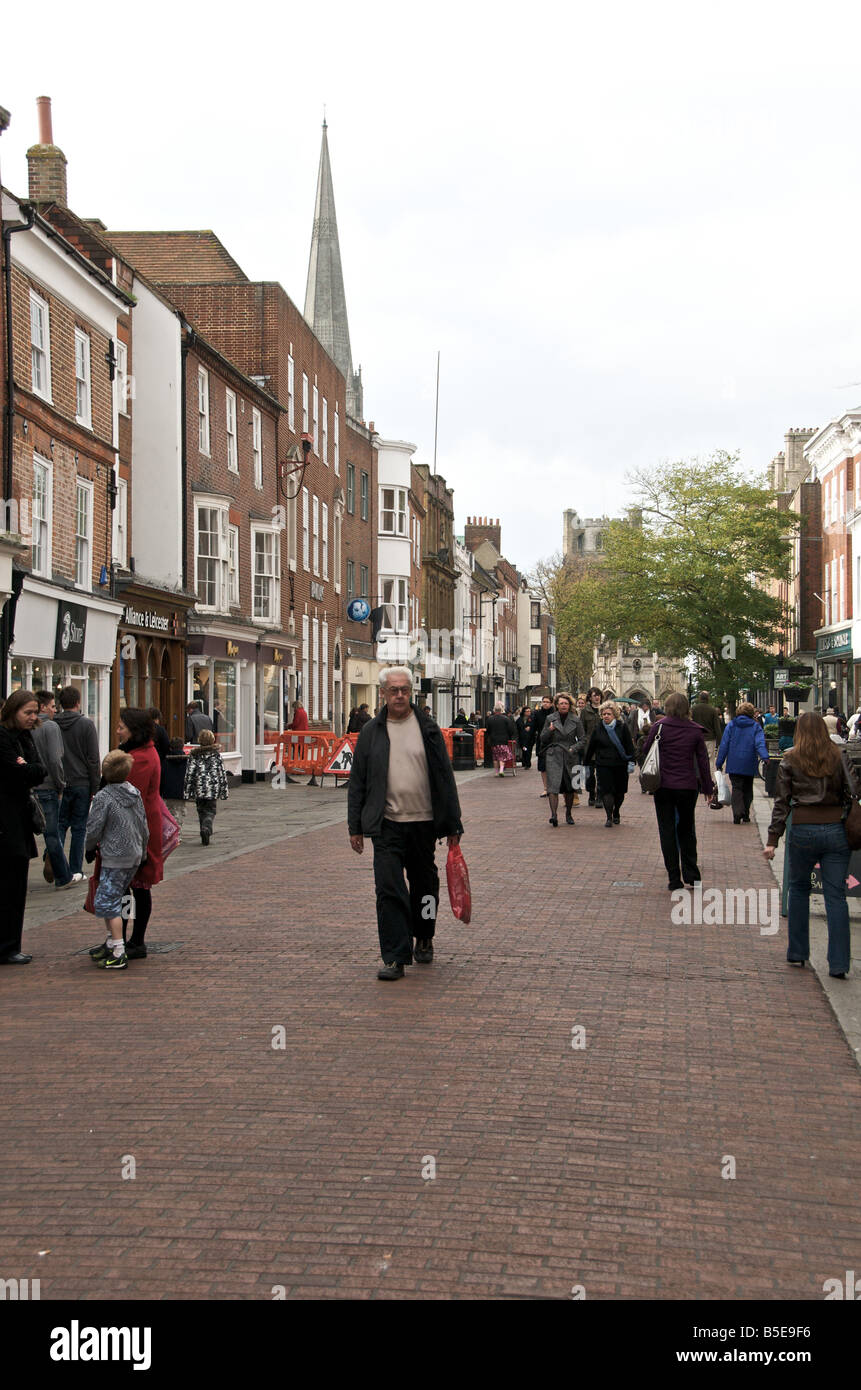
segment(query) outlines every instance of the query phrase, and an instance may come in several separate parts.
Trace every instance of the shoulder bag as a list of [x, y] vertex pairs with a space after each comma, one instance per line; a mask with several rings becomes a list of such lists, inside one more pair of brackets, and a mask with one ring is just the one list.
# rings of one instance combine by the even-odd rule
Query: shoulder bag
[[659, 743], [662, 729], [658, 727], [654, 740], [645, 757], [640, 770], [639, 778], [641, 786], [644, 792], [653, 793], [659, 789], [661, 784], [660, 775], [660, 764]]
[[861, 849], [861, 805], [856, 798], [844, 765], [844, 779], [847, 784], [850, 798], [843, 820], [848, 844], [851, 851]]

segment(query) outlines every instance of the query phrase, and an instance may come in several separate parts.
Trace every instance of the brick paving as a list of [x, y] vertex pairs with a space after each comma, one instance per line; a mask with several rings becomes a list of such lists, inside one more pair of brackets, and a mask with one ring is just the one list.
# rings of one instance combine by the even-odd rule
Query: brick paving
[[[28, 930], [32, 966], [0, 971], [5, 1161], [0, 1169], [0, 1277], [41, 1278], [42, 1299], [268, 1299], [282, 1286], [288, 1298], [566, 1298], [581, 1284], [588, 1299], [823, 1298], [822, 1281], [858, 1267], [859, 1081], [857, 1067], [814, 973], [785, 966], [785, 933], [763, 938], [756, 926], [673, 926], [650, 800], [633, 791], [618, 829], [604, 830], [602, 812], [578, 807], [575, 827], [550, 828], [534, 771], [511, 780], [479, 775], [460, 787], [476, 913], [467, 927], [442, 910], [434, 966], [413, 966], [401, 982], [377, 983], [371, 854], [351, 855], [344, 824], [322, 826], [229, 859], [178, 875], [157, 888], [150, 940], [170, 948], [109, 977], [79, 953], [97, 938], [92, 919], [79, 912]], [[773, 887], [756, 829], [697, 810], [705, 886]], [[735, 1180], [720, 1176], [727, 1154], [736, 1160]], [[571, 1048], [575, 1026], [585, 1028], [585, 1048]], [[128, 1155], [137, 1163], [134, 1181], [121, 1178]], [[271, 1046], [280, 1025], [287, 1046]]]

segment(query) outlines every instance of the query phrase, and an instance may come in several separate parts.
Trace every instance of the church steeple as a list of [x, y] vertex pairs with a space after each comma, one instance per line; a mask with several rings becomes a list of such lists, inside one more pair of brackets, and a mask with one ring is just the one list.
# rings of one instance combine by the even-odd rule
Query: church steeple
[[304, 315], [315, 334], [346, 379], [347, 412], [360, 421], [363, 409], [361, 372], [354, 373], [353, 368], [330, 163], [327, 138], [327, 124], [324, 117]]

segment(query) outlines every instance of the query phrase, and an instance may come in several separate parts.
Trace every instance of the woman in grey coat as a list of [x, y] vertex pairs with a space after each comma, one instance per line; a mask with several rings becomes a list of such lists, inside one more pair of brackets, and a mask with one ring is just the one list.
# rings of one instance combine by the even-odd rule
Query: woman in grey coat
[[556, 695], [554, 702], [555, 709], [547, 718], [541, 731], [540, 740], [542, 748], [546, 750], [546, 762], [548, 801], [551, 812], [549, 820], [550, 826], [558, 826], [557, 812], [559, 792], [563, 793], [566, 810], [566, 824], [574, 824], [572, 815], [575, 769], [580, 763], [585, 740], [583, 724], [575, 712], [574, 703], [570, 694], [562, 692]]

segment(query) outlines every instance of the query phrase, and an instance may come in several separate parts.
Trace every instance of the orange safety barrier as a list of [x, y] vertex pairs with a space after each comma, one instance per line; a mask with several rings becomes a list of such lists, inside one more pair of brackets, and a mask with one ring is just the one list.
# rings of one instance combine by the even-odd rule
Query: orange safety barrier
[[[337, 751], [345, 744], [354, 752], [359, 735], [358, 732], [335, 737], [325, 761], [325, 766], [329, 763]], [[326, 775], [331, 776], [340, 780], [344, 785], [350, 776], [350, 767], [341, 769], [321, 772], [321, 787], [323, 783], [322, 779]]]
[[485, 735], [486, 731], [483, 727], [475, 730], [474, 738], [475, 746], [476, 761], [479, 765], [483, 764], [484, 754]]
[[310, 773], [309, 785], [316, 785], [316, 775], [320, 775], [331, 755], [331, 750], [337, 736], [330, 731], [315, 732], [297, 731], [285, 731], [273, 747], [274, 757], [273, 768], [283, 772], [287, 775]]
[[442, 728], [441, 731], [449, 758], [452, 759], [453, 755], [453, 730], [450, 728]]

